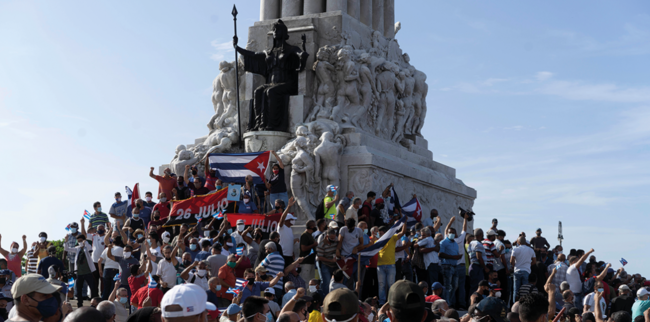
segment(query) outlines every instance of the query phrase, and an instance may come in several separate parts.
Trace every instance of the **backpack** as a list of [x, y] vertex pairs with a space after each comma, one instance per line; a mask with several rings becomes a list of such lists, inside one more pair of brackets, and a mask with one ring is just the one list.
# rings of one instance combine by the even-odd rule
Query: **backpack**
[[315, 219], [318, 220], [324, 218], [325, 214], [324, 198], [319, 204], [316, 210], [315, 215]]

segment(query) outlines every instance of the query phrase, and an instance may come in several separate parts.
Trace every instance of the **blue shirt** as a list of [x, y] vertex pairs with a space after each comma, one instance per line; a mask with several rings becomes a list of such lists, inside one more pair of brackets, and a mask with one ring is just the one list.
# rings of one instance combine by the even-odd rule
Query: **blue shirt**
[[[278, 272], [284, 271], [284, 266], [285, 264], [284, 259], [280, 253], [277, 251], [267, 255], [267, 257], [259, 264], [268, 270], [268, 275], [274, 276], [278, 274]], [[279, 282], [274, 286], [275, 288], [282, 289], [283, 282], [283, 278], [280, 278]]]
[[[458, 246], [455, 241], [448, 238], [446, 238], [441, 242], [440, 247], [440, 249], [439, 254], [443, 253], [447, 255], [451, 255], [454, 256], [458, 255], [458, 250], [459, 252]], [[444, 265], [456, 265], [458, 261], [458, 260], [453, 259], [441, 258], [441, 263]]]
[[256, 209], [257, 211], [257, 208], [254, 202], [252, 200], [248, 202], [250, 203], [244, 203], [243, 201], [238, 203], [239, 205], [238, 212], [241, 213], [248, 213], [246, 214], [253, 213]]
[[270, 283], [266, 282], [255, 282], [251, 291], [248, 287], [248, 286], [244, 287], [242, 292], [243, 292], [241, 299], [241, 301], [245, 301], [246, 298], [250, 296], [260, 296], [262, 291], [269, 287]]
[[218, 307], [218, 299], [219, 299], [215, 293], [210, 290], [209, 290], [205, 292], [207, 293], [207, 301], [213, 304], [217, 307]]
[[201, 251], [197, 246], [197, 250], [196, 251], [192, 251], [188, 246], [185, 251], [189, 253], [190, 253], [192, 262], [193, 261], [195, 261], [197, 256]]
[[[363, 245], [368, 245], [370, 242], [369, 236], [364, 233], [363, 236], [364, 241]], [[362, 259], [360, 264], [364, 266], [370, 265], [369, 264], [369, 262], [371, 257], [366, 258], [368, 259]]]
[[296, 289], [292, 289], [283, 296], [282, 301], [282, 306], [283, 308], [290, 299], [297, 293], [297, 291]]
[[211, 253], [207, 251], [201, 251], [195, 256], [195, 260], [198, 261], [206, 260], [210, 255], [211, 257]]

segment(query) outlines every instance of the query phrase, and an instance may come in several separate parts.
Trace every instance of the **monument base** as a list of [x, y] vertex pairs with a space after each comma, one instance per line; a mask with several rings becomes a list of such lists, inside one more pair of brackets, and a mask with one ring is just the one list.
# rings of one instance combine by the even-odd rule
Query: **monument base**
[[248, 152], [275, 151], [280, 150], [287, 142], [290, 139], [291, 135], [290, 133], [275, 131], [254, 131], [252, 132], [247, 132], [243, 135], [245, 146], [245, 151]]

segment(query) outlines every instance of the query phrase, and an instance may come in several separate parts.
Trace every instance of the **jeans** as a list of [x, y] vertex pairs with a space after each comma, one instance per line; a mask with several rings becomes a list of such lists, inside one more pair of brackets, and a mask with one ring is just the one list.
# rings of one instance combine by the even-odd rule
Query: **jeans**
[[[460, 264], [456, 266], [456, 267], [457, 287], [458, 303], [457, 307], [462, 308], [467, 308], [466, 299], [465, 283], [466, 279], [466, 269], [465, 264]], [[452, 295], [452, 301], [455, 301], [455, 299]]]
[[84, 286], [84, 282], [86, 282], [88, 286], [89, 285], [91, 289], [91, 293], [92, 297], [97, 297], [98, 295], [95, 290], [94, 285], [94, 279], [92, 273], [88, 273], [90, 274], [78, 275], [76, 280], [75, 283], [76, 294], [77, 296], [78, 307], [82, 307], [83, 305], [83, 300], [82, 289]]
[[119, 272], [119, 270], [117, 269], [113, 269], [105, 268], [103, 272], [103, 288], [102, 299], [107, 301], [109, 297], [113, 290], [115, 282], [113, 279]]
[[449, 307], [453, 305], [455, 301], [455, 292], [458, 287], [458, 277], [455, 265], [450, 265], [442, 265], [442, 269], [444, 277], [444, 285], [443, 298], [448, 301]]
[[478, 288], [478, 286], [479, 282], [485, 279], [484, 272], [483, 268], [477, 263], [473, 264], [472, 263], [469, 270], [470, 280], [469, 290], [471, 294], [471, 292], [475, 292]]
[[331, 281], [332, 275], [335, 269], [323, 263], [319, 262], [317, 262], [319, 266], [321, 277], [321, 288], [325, 294], [329, 293], [329, 286]]
[[396, 271], [395, 269], [395, 265], [379, 265], [378, 268], [379, 300], [379, 304], [382, 305], [386, 303], [387, 299], [387, 294], [390, 287], [395, 281], [395, 275]]
[[525, 271], [519, 271], [514, 273], [514, 285], [513, 304], [517, 299], [518, 292], [521, 286], [526, 284], [528, 281], [529, 273]]
[[98, 263], [94, 263], [95, 269], [96, 270], [92, 273], [94, 281], [95, 281], [95, 287], [93, 291], [91, 291], [91, 293], [93, 292], [99, 294], [100, 292], [98, 291], [102, 290], [103, 292], [103, 290], [100, 285], [101, 284], [103, 284], [102, 281], [99, 276], [99, 268]]
[[438, 282], [440, 271], [441, 273], [441, 268], [439, 264], [437, 263], [431, 263], [427, 268], [428, 275], [429, 279], [429, 287], [431, 288], [435, 282]]
[[574, 303], [575, 307], [579, 309], [582, 313], [583, 308], [583, 304], [584, 296], [582, 293], [574, 293]]
[[278, 199], [283, 200], [285, 208], [288, 206], [288, 193], [286, 192], [281, 192], [283, 193], [278, 193], [270, 194], [268, 200], [272, 210], [275, 206], [275, 200]]

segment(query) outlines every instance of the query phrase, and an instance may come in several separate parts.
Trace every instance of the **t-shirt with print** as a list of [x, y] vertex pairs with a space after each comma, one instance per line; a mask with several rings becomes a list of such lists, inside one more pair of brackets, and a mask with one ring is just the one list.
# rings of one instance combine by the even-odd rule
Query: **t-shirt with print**
[[[481, 256], [486, 264], [487, 260], [485, 253], [485, 249], [482, 243], [478, 241], [474, 240], [469, 244], [468, 251], [470, 255], [470, 262], [473, 264], [480, 264], [479, 260], [477, 256]], [[482, 254], [480, 255], [476, 254], [478, 253]]]
[[126, 220], [127, 216], [126, 217], [127, 212], [128, 202], [127, 201], [123, 201], [119, 202], [113, 203], [109, 211], [109, 214], [118, 217], [118, 218], [114, 219], [120, 221], [123, 225]]
[[[585, 312], [595, 312], [594, 297], [594, 292], [590, 293], [585, 297], [583, 301], [583, 305], [585, 306]], [[600, 307], [602, 315], [603, 315], [603, 319], [607, 319], [606, 311], [607, 305], [603, 297], [601, 297], [600, 300]], [[587, 309], [586, 309], [587, 304], [591, 308]]]
[[117, 261], [120, 267], [120, 273], [121, 281], [122, 285], [128, 285], [128, 279], [131, 275], [130, 270], [131, 267], [137, 264], [139, 264], [139, 261], [132, 256], [128, 257], [130, 258], [119, 257], [115, 257], [116, 263]]
[[324, 218], [332, 220], [336, 220], [336, 216], [337, 210], [336, 204], [332, 204], [328, 209], [327, 204], [327, 203], [331, 202], [336, 198], [327, 196], [324, 199], [324, 211], [325, 215]]
[[[354, 248], [359, 245], [359, 240], [362, 236], [363, 232], [360, 228], [355, 227], [351, 233], [347, 227], [342, 227], [339, 231], [339, 235], [343, 237], [341, 249], [341, 256], [347, 256], [351, 255]], [[394, 257], [394, 248], [393, 250], [393, 259]], [[393, 263], [394, 265], [394, 260]]]

